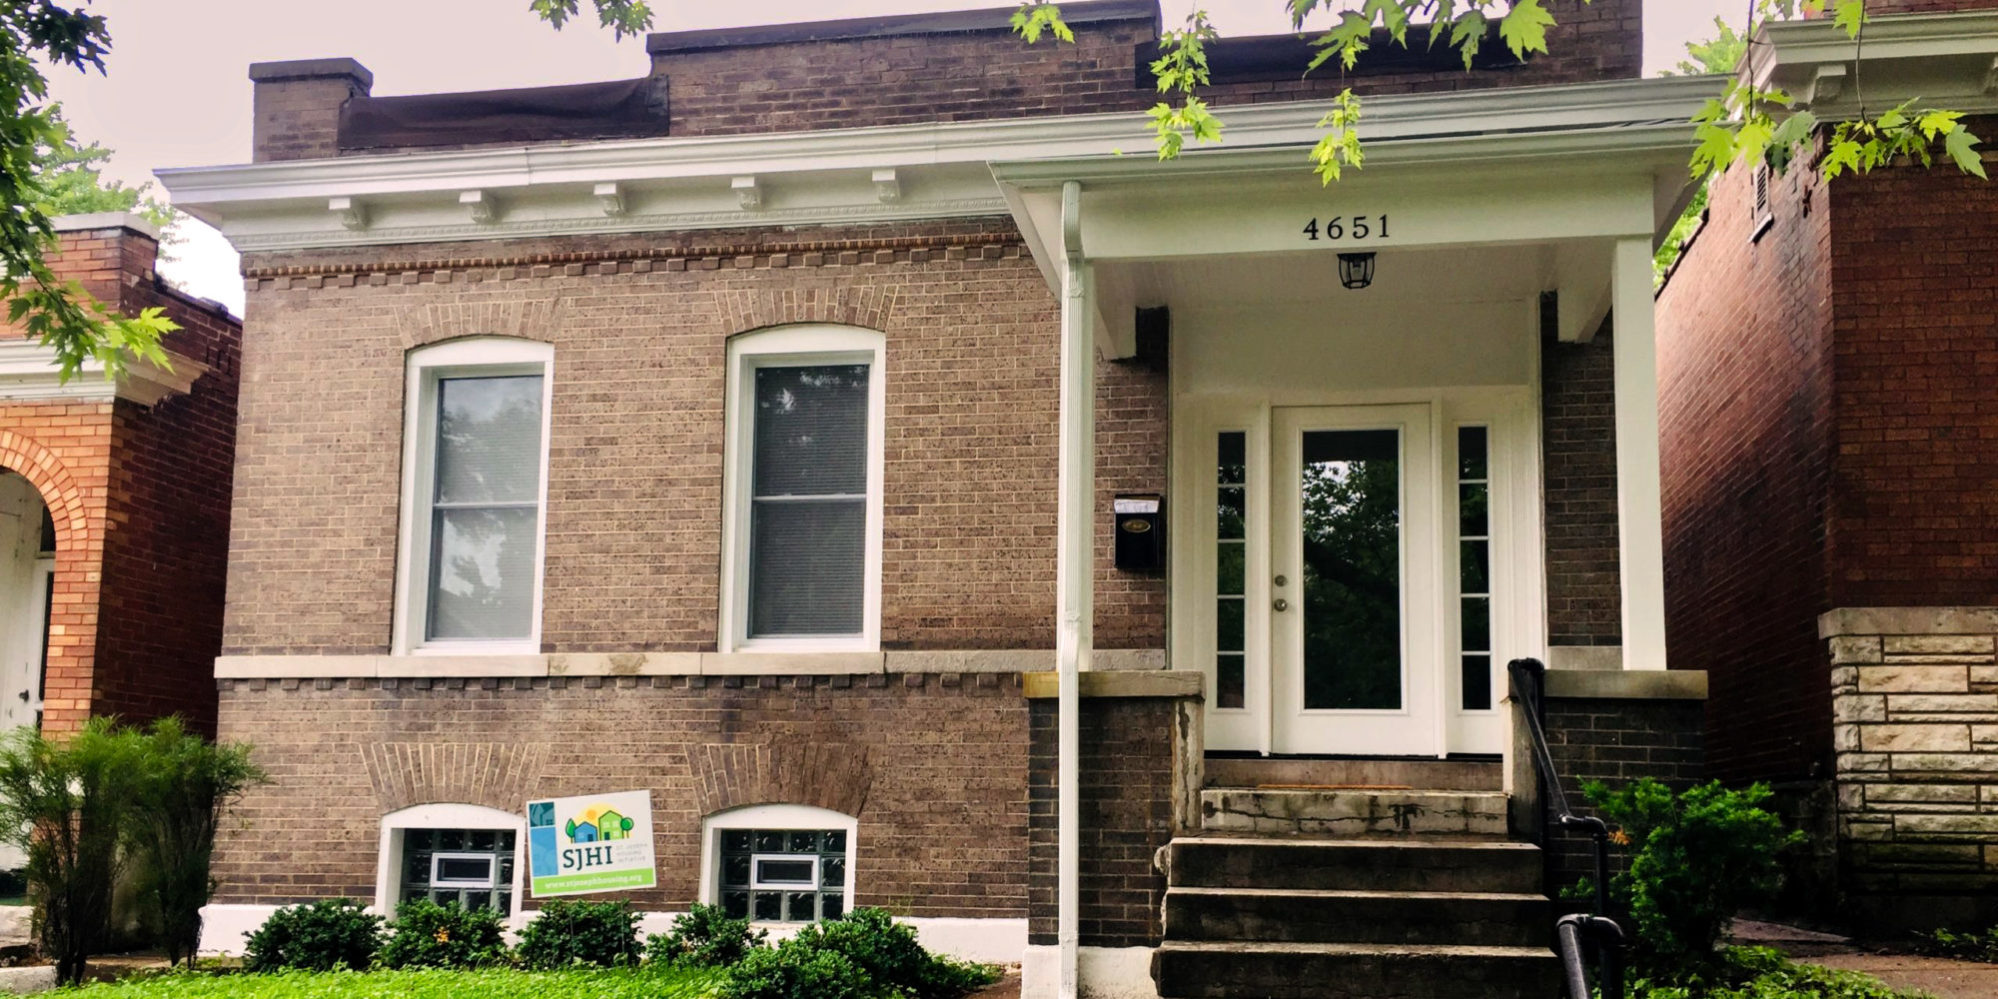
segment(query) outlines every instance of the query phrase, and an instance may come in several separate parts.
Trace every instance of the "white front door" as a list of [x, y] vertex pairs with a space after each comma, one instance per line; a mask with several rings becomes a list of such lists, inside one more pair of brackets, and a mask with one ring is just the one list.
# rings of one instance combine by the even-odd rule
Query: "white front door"
[[1443, 609], [1438, 577], [1438, 493], [1429, 405], [1282, 407], [1273, 410], [1271, 423], [1270, 618], [1271, 750], [1291, 754], [1439, 755], [1443, 752], [1441, 628]]
[[0, 471], [0, 730], [38, 724], [41, 707], [41, 677], [47, 630], [48, 599], [53, 560], [40, 557], [43, 517], [42, 501], [34, 485], [16, 473]]

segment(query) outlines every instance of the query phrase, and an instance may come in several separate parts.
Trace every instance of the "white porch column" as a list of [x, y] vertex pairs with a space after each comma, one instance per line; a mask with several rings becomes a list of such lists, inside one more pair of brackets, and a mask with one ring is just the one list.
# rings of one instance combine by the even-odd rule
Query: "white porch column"
[[1069, 999], [1078, 996], [1079, 894], [1079, 671], [1088, 668], [1092, 649], [1094, 459], [1093, 454], [1094, 364], [1094, 331], [1089, 268], [1081, 251], [1079, 182], [1069, 181], [1062, 188], [1062, 223], [1065, 253], [1062, 271], [1057, 597], [1058, 747], [1057, 784], [1059, 997]]
[[1622, 656], [1625, 669], [1666, 669], [1656, 350], [1654, 312], [1653, 249], [1649, 236], [1619, 238], [1615, 246], [1613, 276], [1613, 339], [1622, 626]]

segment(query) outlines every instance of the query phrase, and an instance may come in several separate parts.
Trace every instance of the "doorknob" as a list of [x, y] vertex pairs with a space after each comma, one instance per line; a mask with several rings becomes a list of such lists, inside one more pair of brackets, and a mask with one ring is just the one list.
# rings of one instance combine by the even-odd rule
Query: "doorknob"
[[1282, 598], [1274, 599], [1272, 606], [1274, 611], [1281, 612], [1286, 611], [1288, 607], [1287, 601]]

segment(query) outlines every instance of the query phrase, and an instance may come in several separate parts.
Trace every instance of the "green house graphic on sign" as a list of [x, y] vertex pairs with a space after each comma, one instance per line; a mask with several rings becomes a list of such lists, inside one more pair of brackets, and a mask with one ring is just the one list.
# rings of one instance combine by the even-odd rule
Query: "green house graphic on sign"
[[634, 821], [605, 806], [597, 806], [586, 810], [566, 824], [565, 833], [573, 844], [628, 839], [635, 825]]

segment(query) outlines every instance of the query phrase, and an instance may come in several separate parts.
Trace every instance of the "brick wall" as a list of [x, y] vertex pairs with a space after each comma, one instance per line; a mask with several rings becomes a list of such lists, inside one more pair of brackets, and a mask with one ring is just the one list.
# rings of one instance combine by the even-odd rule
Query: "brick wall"
[[1617, 646], [1621, 642], [1619, 551], [1616, 471], [1613, 345], [1608, 321], [1589, 343], [1560, 343], [1550, 335], [1542, 340], [1542, 427], [1545, 553], [1549, 644], [1557, 646]]
[[[1080, 944], [1101, 947], [1154, 946], [1160, 941], [1165, 876], [1153, 867], [1153, 855], [1173, 836], [1175, 714], [1185, 702], [1168, 698], [1087, 698], [1080, 717]], [[1031, 804], [1030, 944], [1057, 944], [1057, 700], [1045, 698], [1031, 701], [1031, 754], [1028, 778]]]
[[1890, 14], [1951, 12], [1998, 9], [1998, 0], [1869, 0], [1866, 13], [1874, 17]]
[[1838, 757], [1837, 810], [1845, 888], [1860, 910], [1890, 926], [1988, 925], [1998, 911], [1998, 782], [1998, 607], [1839, 609], [1824, 616], [1822, 629], [1829, 642]]
[[381, 815], [420, 802], [461, 802], [517, 811], [527, 795], [577, 795], [610, 789], [651, 790], [659, 887], [622, 895], [644, 910], [680, 911], [699, 898], [699, 821], [713, 809], [778, 800], [829, 807], [857, 816], [854, 905], [890, 906], [907, 915], [1022, 918], [1026, 915], [1028, 722], [1017, 674], [863, 676], [714, 678], [638, 677], [515, 680], [221, 681], [221, 737], [250, 743], [275, 783], [250, 790], [220, 835], [215, 871], [218, 902], [280, 904], [333, 896], [373, 898]]
[[[1676, 788], [1688, 787], [1702, 778], [1702, 711], [1698, 700], [1579, 698], [1548, 697], [1544, 719], [1552, 758], [1571, 806], [1583, 814], [1590, 813], [1580, 789], [1583, 781], [1602, 780], [1614, 787], [1650, 776]], [[1593, 873], [1593, 848], [1587, 836], [1561, 832], [1555, 825], [1552, 799], [1548, 796], [1546, 853], [1551, 892]], [[1613, 863], [1623, 860], [1613, 853]]]
[[1707, 670], [1713, 695], [1708, 705], [1710, 766], [1715, 776], [1731, 780], [1822, 780], [1830, 774], [1830, 707], [1814, 620], [1829, 604], [1824, 522], [1832, 484], [1834, 386], [1832, 374], [1832, 233], [1848, 223], [1829, 208], [1814, 164], [1805, 162], [1771, 181], [1769, 227], [1762, 230], [1753, 215], [1753, 171], [1737, 167], [1716, 179], [1706, 221], [1658, 298], [1662, 502], [1664, 513], [1669, 653], [1673, 667]]
[[[382, 249], [249, 259], [256, 285], [250, 295], [225, 648], [230, 654], [379, 653], [389, 649], [399, 489], [404, 357], [407, 348], [467, 334], [513, 335], [550, 341], [556, 346], [543, 639], [547, 652], [692, 651], [715, 648], [727, 336], [791, 320], [851, 323], [887, 334], [882, 644], [889, 649], [1052, 649], [1053, 627], [1058, 324], [1053, 296], [1006, 221], [989, 220], [873, 229], [728, 233], [665, 236], [399, 249], [385, 263]], [[1104, 415], [1098, 441], [1102, 490], [1163, 491], [1164, 378], [1106, 362], [1100, 369]], [[1099, 503], [1099, 647], [1163, 648], [1163, 578], [1121, 577], [1110, 564], [1110, 505]]]
[[219, 650], [236, 401], [236, 360], [241, 328], [220, 306], [187, 297], [162, 283], [154, 272], [158, 244], [150, 235], [116, 225], [62, 231], [50, 267], [107, 306], [129, 315], [156, 306], [182, 327], [163, 341], [168, 351], [208, 367], [191, 392], [145, 408], [132, 402], [0, 402], [0, 465], [22, 473], [39, 487], [57, 522], [57, 555], [43, 726], [50, 732], [71, 731], [90, 715], [116, 715], [135, 722], [178, 712], [204, 732], [213, 726], [212, 661]]
[[1933, 171], [1902, 167], [1839, 181], [1831, 187], [1831, 285], [1833, 292], [1837, 454], [1827, 530], [1831, 606], [1934, 606], [1998, 604], [1998, 397], [1989, 388], [1998, 377], [1998, 325], [1991, 322], [1991, 302], [1998, 293], [1998, 275], [1986, 264], [1998, 250], [1998, 188], [1945, 167]]

